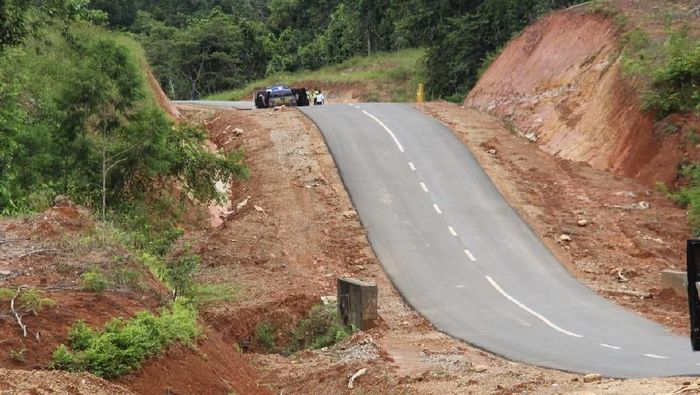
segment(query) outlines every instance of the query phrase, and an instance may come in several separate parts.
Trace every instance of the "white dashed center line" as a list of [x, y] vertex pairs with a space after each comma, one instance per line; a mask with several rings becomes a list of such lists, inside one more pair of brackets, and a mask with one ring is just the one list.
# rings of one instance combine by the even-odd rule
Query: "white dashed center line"
[[616, 350], [620, 350], [621, 348], [622, 347], [607, 344], [603, 343], [600, 343], [600, 346], [607, 348]]
[[383, 122], [376, 117], [365, 110], [362, 112], [374, 120], [387, 131], [387, 133], [391, 136], [401, 153], [405, 152], [404, 148], [403, 147], [396, 136], [395, 135]]
[[475, 262], [476, 260], [476, 259], [472, 253], [468, 250], [464, 250], [465, 253], [471, 261]]
[[448, 226], [448, 229], [453, 236], [457, 237], [458, 235], [452, 226]]
[[412, 171], [416, 171], [416, 168], [412, 162], [408, 162], [409, 166], [410, 167]]
[[425, 192], [429, 192], [429, 191], [426, 185], [422, 182], [420, 182], [421, 187], [424, 191]]
[[437, 213], [438, 214], [442, 214], [442, 212], [437, 204], [433, 204], [433, 206], [434, 208]]
[[508, 294], [489, 276], [485, 276], [488, 282], [501, 294], [516, 305], [529, 313], [534, 316], [553, 329], [559, 332], [573, 337], [582, 338], [583, 336], [566, 330], [560, 327], [553, 323], [545, 317], [531, 309], [519, 301]]
[[668, 359], [668, 357], [654, 354], [643, 354], [643, 356], [644, 356], [655, 359]]
[[457, 285], [456, 288], [461, 289], [467, 287], [464, 285]]

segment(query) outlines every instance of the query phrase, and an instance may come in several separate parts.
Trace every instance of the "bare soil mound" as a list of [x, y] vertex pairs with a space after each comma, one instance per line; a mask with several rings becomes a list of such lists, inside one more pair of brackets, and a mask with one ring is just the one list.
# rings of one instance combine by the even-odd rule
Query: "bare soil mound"
[[[608, 170], [649, 183], [660, 181], [671, 184], [676, 181], [679, 163], [689, 155], [694, 156], [695, 148], [684, 135], [664, 133], [662, 125], [656, 124], [651, 116], [642, 113], [637, 92], [622, 73], [620, 44], [623, 31], [622, 25], [613, 18], [585, 7], [555, 13], [536, 22], [511, 42], [489, 68], [465, 100], [466, 105], [491, 112], [509, 119], [511, 127], [539, 145], [546, 152], [567, 159], [586, 162], [597, 169]], [[621, 15], [653, 31], [658, 26], [647, 23], [647, 19], [653, 12], [656, 16], [667, 2], [640, 2], [618, 1]], [[655, 7], [642, 7], [637, 3], [654, 3]]]

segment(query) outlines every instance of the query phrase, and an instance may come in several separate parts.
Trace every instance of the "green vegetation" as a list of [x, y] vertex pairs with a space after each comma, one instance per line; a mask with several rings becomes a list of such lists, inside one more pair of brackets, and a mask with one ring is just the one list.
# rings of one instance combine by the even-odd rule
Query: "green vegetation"
[[[254, 90], [278, 83], [296, 86], [300, 83], [315, 83], [322, 87], [327, 84], [341, 83], [346, 84], [363, 84], [367, 83], [386, 88], [393, 101], [402, 102], [414, 99], [418, 83], [423, 79], [423, 61], [424, 49], [410, 49], [394, 52], [385, 52], [363, 57], [357, 56], [336, 65], [325, 66], [315, 71], [303, 71], [292, 73], [278, 74], [248, 83], [245, 87], [237, 90], [212, 95], [207, 98], [213, 100], [235, 100], [248, 99]], [[312, 85], [306, 88], [314, 88]]]
[[274, 325], [265, 322], [257, 325], [256, 328], [255, 334], [257, 342], [268, 352], [274, 352], [276, 349], [276, 328]]
[[301, 321], [292, 334], [292, 340], [288, 350], [292, 352], [310, 348], [315, 349], [330, 346], [343, 340], [349, 336], [353, 330], [345, 327], [338, 316], [337, 305], [331, 304], [327, 305], [318, 305], [314, 306], [307, 317]]
[[688, 178], [690, 181], [689, 185], [669, 194], [672, 200], [673, 200], [680, 205], [688, 209], [688, 218], [696, 236], [700, 236], [700, 166], [697, 164], [688, 164], [681, 169], [681, 175]]
[[106, 278], [102, 272], [96, 267], [94, 267], [89, 271], [84, 273], [81, 277], [81, 285], [83, 289], [100, 294], [104, 292], [107, 287], [108, 283]]
[[23, 44], [7, 48], [0, 53], [0, 154], [0, 213], [7, 215], [44, 208], [58, 194], [70, 196], [75, 202], [100, 211], [104, 220], [110, 208], [118, 213], [136, 210], [149, 211], [140, 207], [146, 196], [157, 196], [163, 186], [177, 182], [182, 188], [180, 195], [172, 198], [177, 201], [189, 196], [202, 202], [221, 198], [215, 188], [216, 181], [247, 177], [248, 171], [243, 164], [241, 151], [224, 155], [213, 153], [201, 146], [206, 134], [203, 130], [184, 124], [174, 124], [163, 113], [149, 92], [142, 68], [146, 64], [138, 44], [125, 35], [112, 33], [76, 16], [63, 21], [63, 25], [47, 24], [34, 34], [23, 39]]
[[659, 120], [673, 113], [700, 111], [700, 37], [691, 35], [687, 27], [683, 26], [679, 28], [668, 28], [666, 40], [653, 40], [644, 32], [638, 29], [628, 32], [625, 37], [625, 42], [623, 63], [624, 71], [629, 75], [636, 77], [641, 86], [642, 94], [642, 104], [645, 111], [654, 113]]
[[15, 350], [16, 349], [10, 349], [8, 353], [8, 356], [13, 360], [18, 363], [24, 363], [26, 360], [26, 348], [23, 347], [23, 348]]
[[175, 342], [191, 345], [201, 333], [196, 321], [196, 312], [193, 308], [175, 302], [171, 307], [162, 309], [159, 316], [146, 312], [140, 313], [130, 320], [115, 318], [109, 321], [101, 331], [96, 331], [80, 320], [71, 328], [69, 338], [71, 351], [66, 345], [62, 344], [53, 352], [52, 368], [65, 370], [73, 372], [86, 371], [105, 378], [112, 378], [120, 376], [138, 368], [145, 359], [158, 353]]
[[56, 305], [56, 301], [45, 296], [45, 292], [34, 288], [24, 288], [19, 291], [20, 292], [17, 298], [18, 304], [18, 310], [24, 312], [36, 315], [46, 307], [51, 307]]

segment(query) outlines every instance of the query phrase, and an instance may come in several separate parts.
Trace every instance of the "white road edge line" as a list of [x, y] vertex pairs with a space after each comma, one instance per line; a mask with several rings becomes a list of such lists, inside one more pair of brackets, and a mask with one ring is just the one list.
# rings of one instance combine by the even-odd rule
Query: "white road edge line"
[[466, 287], [466, 285], [457, 285], [456, 288], [461, 289]]
[[365, 110], [362, 112], [374, 120], [381, 126], [385, 129], [392, 138], [401, 152], [405, 152], [404, 148], [403, 147], [396, 136], [395, 135], [383, 122], [376, 117]]
[[473, 254], [468, 250], [466, 248], [464, 251], [465, 253], [471, 261], [475, 262], [477, 261]]
[[412, 162], [408, 162], [409, 166], [410, 167], [412, 171], [416, 171], [416, 167], [415, 166]]
[[668, 357], [654, 354], [643, 354], [643, 356], [655, 359], [668, 359]]
[[621, 348], [621, 347], [608, 344], [604, 343], [600, 343], [600, 346], [611, 349], [616, 350], [620, 350]]
[[420, 184], [422, 188], [425, 192], [429, 192], [429, 191], [426, 185], [422, 182], [420, 182]]
[[433, 204], [433, 206], [434, 208], [437, 213], [438, 214], [442, 214], [442, 212], [437, 204]]
[[488, 282], [501, 294], [519, 307], [531, 314], [553, 329], [559, 332], [573, 337], [582, 338], [583, 336], [566, 330], [560, 327], [553, 323], [545, 317], [531, 309], [507, 293], [489, 276], [485, 276]]
[[458, 235], [452, 226], [448, 226], [448, 229], [453, 236], [457, 237]]

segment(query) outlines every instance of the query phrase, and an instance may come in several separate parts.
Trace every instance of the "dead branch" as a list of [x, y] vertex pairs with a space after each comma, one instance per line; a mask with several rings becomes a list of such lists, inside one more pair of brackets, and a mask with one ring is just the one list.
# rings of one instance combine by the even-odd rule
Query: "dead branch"
[[598, 290], [601, 292], [616, 294], [619, 294], [629, 296], [637, 297], [645, 299], [652, 297], [650, 293], [637, 291], [618, 289], [610, 289], [602, 288]]
[[363, 368], [361, 369], [351, 376], [348, 382], [348, 389], [353, 389], [354, 387], [354, 383], [355, 379], [356, 379], [363, 375], [367, 372], [367, 368]]
[[37, 254], [41, 254], [55, 251], [55, 249], [41, 249], [39, 250], [34, 250], [24, 254], [18, 257], [18, 259], [20, 259], [33, 255]]
[[22, 320], [22, 316], [16, 311], [15, 306], [15, 302], [16, 298], [20, 295], [22, 289], [27, 287], [23, 285], [18, 287], [16, 292], [14, 296], [12, 297], [10, 305], [12, 313], [13, 313], [17, 321], [23, 332], [23, 336], [27, 338], [27, 328], [25, 324], [23, 324]]
[[621, 282], [628, 282], [629, 280], [629, 279], [625, 277], [623, 273], [623, 269], [619, 268], [617, 272], [618, 281]]

